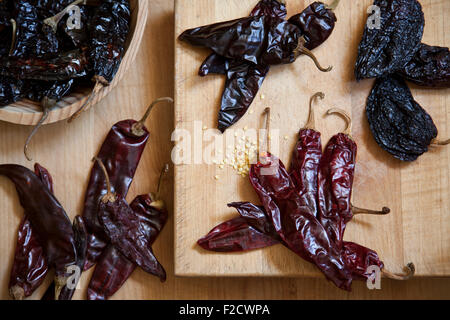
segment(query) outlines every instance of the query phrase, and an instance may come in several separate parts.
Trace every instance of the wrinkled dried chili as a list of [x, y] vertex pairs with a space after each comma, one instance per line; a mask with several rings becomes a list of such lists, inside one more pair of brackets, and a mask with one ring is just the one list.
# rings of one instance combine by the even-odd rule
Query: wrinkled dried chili
[[334, 11], [341, 0], [335, 0], [331, 5], [327, 5], [321, 2], [314, 2], [300, 13], [291, 17], [288, 21], [300, 28], [305, 39], [305, 47], [310, 50], [315, 49], [326, 41], [334, 30], [337, 19], [333, 11]]
[[373, 136], [378, 145], [395, 157], [403, 161], [414, 161], [420, 156], [428, 151], [430, 145], [442, 145], [449, 144], [450, 140], [444, 141], [435, 140], [438, 135], [438, 131], [431, 117], [414, 99], [405, 81], [397, 76], [387, 76], [382, 78], [377, 79], [367, 101], [366, 113]]
[[431, 46], [422, 43], [418, 51], [412, 59], [399, 73], [403, 78], [420, 86], [450, 88], [450, 51], [448, 47]]
[[79, 110], [72, 115], [69, 121], [70, 122], [79, 116], [87, 107], [95, 95], [105, 86], [109, 85], [118, 71], [121, 62], [125, 51], [125, 44], [129, 33], [131, 14], [129, 0], [104, 0], [96, 10], [90, 22], [90, 30], [89, 59], [92, 65], [94, 76], [92, 80], [96, 83], [93, 92], [90, 97]]
[[[140, 121], [132, 120], [127, 120], [121, 121], [114, 125], [108, 134], [97, 156], [107, 168], [109, 178], [113, 189], [112, 191], [125, 197], [131, 184], [142, 154], [149, 137], [149, 133], [144, 124], [154, 106], [158, 103], [166, 101], [172, 102], [172, 98], [162, 98], [154, 101], [148, 109], [145, 115]], [[106, 180], [100, 166], [96, 163], [93, 167], [90, 178], [85, 197], [83, 215], [89, 235], [87, 261], [86, 259], [85, 270], [93, 266], [100, 256], [108, 241], [98, 217], [99, 217], [99, 209], [98, 205], [103, 196], [108, 192], [106, 184]]]
[[51, 192], [39, 178], [39, 177], [27, 168], [17, 165], [0, 165], [0, 175], [7, 177], [15, 184], [19, 197], [20, 202], [25, 211], [34, 231], [37, 235], [46, 255], [49, 267], [55, 268], [56, 297], [59, 297], [60, 290], [65, 286], [70, 275], [67, 268], [76, 264], [76, 258], [77, 254], [74, 233], [72, 229], [72, 225], [61, 205]]
[[420, 3], [416, 0], [375, 0], [373, 5], [379, 8], [378, 16], [380, 20], [380, 26], [372, 27], [371, 23], [366, 24], [363, 36], [358, 49], [358, 55], [355, 67], [356, 80], [367, 78], [379, 77], [397, 72], [403, 68], [413, 57], [419, 49], [424, 29], [424, 15]]
[[[13, 265], [11, 271], [9, 285], [9, 291], [12, 298], [18, 300], [28, 297], [41, 285], [47, 274], [48, 268], [47, 259], [37, 234], [33, 230], [31, 223], [25, 211], [25, 215], [19, 227]], [[49, 172], [37, 163], [35, 165], [35, 173], [46, 187], [53, 193], [53, 181]]]

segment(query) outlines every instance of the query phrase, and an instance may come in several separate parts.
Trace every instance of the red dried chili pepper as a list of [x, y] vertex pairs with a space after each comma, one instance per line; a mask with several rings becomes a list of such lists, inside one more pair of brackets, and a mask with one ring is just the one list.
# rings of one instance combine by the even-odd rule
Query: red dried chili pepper
[[[37, 234], [33, 230], [31, 223], [25, 211], [25, 215], [19, 227], [14, 260], [10, 275], [9, 290], [11, 297], [16, 300], [21, 300], [32, 295], [35, 290], [41, 285], [48, 272], [48, 268], [47, 259]], [[35, 173], [46, 187], [53, 193], [53, 182], [50, 173], [36, 162], [35, 167]]]
[[72, 225], [61, 205], [48, 188], [41, 181], [38, 176], [28, 169], [18, 165], [0, 165], [0, 175], [7, 177], [15, 184], [19, 197], [20, 202], [24, 209], [32, 225], [33, 229], [36, 233], [47, 257], [49, 267], [53, 267], [55, 271], [56, 292], [55, 296], [59, 298], [59, 292], [66, 283], [69, 276], [67, 268], [76, 264], [76, 247]]
[[[121, 121], [114, 125], [108, 134], [97, 156], [106, 166], [113, 191], [125, 197], [131, 184], [142, 154], [149, 137], [149, 133], [144, 124], [150, 113], [154, 105], [160, 102], [167, 101], [172, 102], [172, 98], [161, 98], [153, 102], [142, 119], [140, 121], [132, 120], [127, 120]], [[87, 260], [86, 259], [85, 270], [93, 266], [100, 256], [107, 243], [109, 242], [99, 221], [99, 209], [98, 205], [100, 201], [107, 192], [106, 180], [100, 166], [96, 163], [93, 167], [90, 178], [85, 197], [83, 215], [89, 236]]]
[[333, 242], [340, 248], [342, 248], [343, 238], [347, 223], [352, 219], [354, 214], [388, 214], [390, 211], [388, 207], [379, 212], [360, 209], [352, 206], [351, 199], [357, 150], [357, 145], [351, 137], [351, 119], [343, 110], [337, 109], [330, 109], [327, 114], [337, 113], [343, 116], [349, 122], [344, 133], [339, 133], [331, 138], [326, 147], [320, 162], [318, 177], [318, 218], [327, 231]]
[[[88, 288], [88, 300], [105, 300], [112, 296], [119, 289], [132, 273], [137, 266], [123, 255], [120, 252], [113, 244], [109, 244], [96, 266]], [[149, 239], [149, 245], [152, 245], [163, 228], [167, 221], [167, 211], [156, 208], [154, 199], [158, 197], [152, 194], [139, 196], [130, 204], [130, 208], [132, 209], [138, 220], [143, 222], [143, 225], [146, 225], [150, 234]]]
[[[122, 196], [112, 191], [106, 168], [100, 160], [96, 159], [103, 171], [107, 182], [107, 194], [103, 196], [100, 202], [99, 217], [107, 236], [111, 242], [124, 256], [147, 272], [159, 277], [162, 281], [166, 281], [166, 272], [155, 256], [150, 245], [153, 235], [152, 228], [135, 213]], [[154, 199], [151, 205], [154, 209], [165, 210], [159, 199]]]

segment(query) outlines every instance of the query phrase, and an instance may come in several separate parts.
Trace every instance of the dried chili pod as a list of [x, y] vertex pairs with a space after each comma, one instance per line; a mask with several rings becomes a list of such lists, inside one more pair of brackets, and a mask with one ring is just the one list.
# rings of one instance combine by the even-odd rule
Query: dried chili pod
[[[73, 228], [74, 234], [77, 253], [76, 264], [76, 268], [72, 269], [73, 274], [67, 284], [63, 286], [60, 292], [58, 300], [71, 300], [74, 294], [83, 269], [86, 257], [87, 243], [87, 231], [83, 220], [81, 216], [76, 216], [73, 223]], [[55, 298], [56, 286], [54, 281], [47, 290], [41, 300], [56, 300]]]
[[18, 0], [14, 2], [14, 12], [12, 16], [16, 25], [15, 41], [14, 41], [10, 55], [14, 57], [24, 58], [24, 59], [38, 56], [42, 56], [50, 54], [57, 54], [60, 48], [60, 44], [57, 37], [50, 28], [43, 25], [39, 18], [38, 7], [33, 1], [27, 0]]
[[[148, 273], [159, 277], [161, 281], [166, 281], [166, 272], [155, 256], [150, 244], [154, 235], [151, 224], [144, 223], [131, 208], [122, 196], [112, 192], [106, 168], [99, 159], [95, 159], [102, 169], [106, 179], [108, 188], [108, 192], [101, 200], [99, 205], [100, 219], [106, 234], [113, 245], [127, 258]], [[158, 210], [165, 210], [163, 202], [158, 199], [153, 199], [151, 206]]]
[[7, 177], [15, 184], [19, 197], [20, 202], [25, 211], [33, 229], [39, 237], [40, 241], [48, 260], [49, 267], [53, 267], [55, 271], [56, 292], [55, 296], [58, 297], [61, 289], [66, 283], [68, 279], [68, 273], [67, 268], [76, 264], [76, 247], [71, 223], [61, 205], [51, 192], [41, 181], [38, 176], [28, 169], [18, 165], [0, 165], [0, 175]]
[[450, 141], [440, 141], [436, 140], [438, 131], [431, 117], [414, 99], [406, 83], [398, 77], [393, 76], [389, 76], [377, 79], [367, 101], [366, 113], [373, 136], [379, 146], [397, 158], [403, 161], [415, 161], [419, 156], [428, 151], [430, 145], [444, 145], [450, 143]]
[[125, 257], [114, 245], [108, 245], [103, 252], [95, 268], [88, 287], [87, 296], [87, 300], [106, 300], [115, 294], [122, 286], [136, 268], [136, 265]]
[[[126, 120], [116, 123], [109, 132], [97, 156], [106, 166], [113, 191], [125, 197], [127, 193], [131, 184], [142, 154], [149, 137], [149, 133], [144, 124], [154, 106], [161, 102], [173, 102], [172, 98], [161, 98], [154, 101], [147, 110], [141, 121], [131, 120]], [[99, 209], [98, 205], [100, 201], [107, 192], [106, 180], [100, 166], [96, 163], [93, 167], [85, 196], [83, 214], [89, 236], [88, 247], [88, 254], [85, 266], [85, 271], [93, 266], [100, 256], [109, 241], [106, 236], [98, 218], [99, 213]]]
[[[88, 300], [106, 300], [116, 293], [130, 276], [137, 266], [123, 255], [120, 252], [114, 245], [109, 244], [98, 261], [88, 287], [88, 292], [87, 294]], [[148, 226], [151, 233], [150, 239], [152, 244], [164, 227], [167, 221], [167, 212], [164, 210], [157, 210], [153, 205], [155, 196], [150, 194], [136, 197], [134, 201], [130, 204], [131, 208], [142, 221]]]
[[47, 81], [29, 81], [28, 84], [29, 88], [27, 90], [28, 92], [27, 97], [31, 100], [40, 102], [43, 113], [41, 118], [38, 123], [33, 129], [27, 138], [24, 147], [24, 154], [30, 162], [32, 159], [28, 151], [29, 144], [34, 136], [36, 134], [48, 117], [50, 112], [62, 98], [70, 93], [74, 87], [75, 79], [71, 79], [66, 81], [55, 81], [51, 82]]
[[352, 280], [351, 273], [346, 267], [341, 255], [341, 251], [337, 248], [329, 238], [325, 229], [315, 217], [303, 209], [303, 201], [298, 194], [289, 174], [280, 160], [269, 154], [264, 161], [252, 166], [250, 173], [250, 180], [277, 232], [289, 248], [305, 260], [316, 265], [328, 279], [341, 289], [350, 290]]
[[450, 52], [448, 47], [431, 46], [422, 43], [419, 49], [412, 59], [399, 73], [403, 78], [420, 86], [447, 88], [450, 88]]
[[44, 57], [26, 59], [11, 57], [2, 59], [0, 67], [0, 74], [21, 79], [39, 80], [48, 81], [67, 81], [74, 78], [85, 77], [87, 74], [88, 61], [84, 52], [80, 50], [74, 50], [57, 56], [57, 57], [48, 58]]
[[230, 67], [226, 73], [227, 78], [224, 91], [222, 96], [221, 105], [218, 118], [218, 129], [223, 132], [238, 121], [244, 116], [257, 94], [269, 70], [269, 66], [259, 64], [258, 66], [251, 63], [236, 62], [234, 61], [230, 63]]
[[321, 2], [314, 2], [305, 9], [302, 12], [291, 17], [288, 21], [300, 28], [305, 39], [305, 47], [310, 50], [315, 49], [326, 41], [334, 30], [337, 19], [334, 12], [340, 1], [341, 0], [335, 0], [332, 4], [328, 5]]
[[[278, 0], [260, 0], [250, 14], [250, 16], [259, 16], [264, 15], [266, 16], [277, 17], [281, 19], [285, 19], [287, 14], [286, 7], [284, 1]], [[226, 74], [229, 68], [229, 60], [215, 53], [213, 53], [207, 57], [200, 67], [199, 74], [201, 76], [205, 76], [208, 74]]]
[[92, 80], [96, 83], [92, 94], [80, 109], [72, 115], [68, 122], [70, 122], [79, 116], [88, 106], [94, 97], [104, 86], [108, 86], [113, 79], [118, 70], [125, 51], [125, 44], [129, 33], [131, 16], [129, 0], [103, 0], [101, 4], [97, 9], [90, 22], [90, 46], [89, 59], [93, 65], [92, 68], [95, 75]]
[[[47, 258], [44, 251], [37, 234], [33, 229], [25, 211], [25, 215], [19, 227], [13, 265], [11, 271], [9, 285], [9, 291], [12, 298], [18, 300], [28, 297], [41, 285], [47, 274], [48, 270]], [[35, 167], [35, 173], [46, 187], [53, 193], [53, 182], [50, 173], [36, 162]]]
[[24, 82], [21, 80], [14, 78], [3, 76], [0, 75], [0, 108], [16, 102], [22, 98], [23, 94]]
[[205, 250], [217, 252], [240, 252], [258, 249], [278, 244], [279, 242], [250, 226], [244, 217], [238, 217], [220, 224], [212, 229], [208, 234], [197, 241], [197, 244]]
[[356, 80], [367, 78], [379, 77], [394, 73], [404, 68], [407, 63], [411, 60], [419, 49], [424, 29], [424, 15], [420, 3], [416, 0], [375, 0], [373, 4], [380, 9], [377, 15], [380, 20], [380, 26], [373, 26], [369, 23], [366, 24], [363, 37], [359, 45], [358, 51], [358, 55], [355, 67]]

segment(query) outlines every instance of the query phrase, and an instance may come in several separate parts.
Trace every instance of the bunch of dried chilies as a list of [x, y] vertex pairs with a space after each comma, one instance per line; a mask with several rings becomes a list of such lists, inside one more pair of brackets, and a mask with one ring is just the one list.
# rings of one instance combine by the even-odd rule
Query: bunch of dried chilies
[[[382, 269], [385, 276], [395, 279], [409, 279], [414, 273], [414, 264], [407, 264], [407, 275], [395, 275], [385, 270], [384, 265], [375, 251], [354, 243], [343, 241], [345, 228], [355, 214], [368, 214], [385, 215], [391, 211], [386, 207], [379, 211], [366, 210], [352, 206], [351, 199], [357, 147], [350, 134], [351, 130], [351, 121], [345, 112], [339, 109], [330, 109], [328, 114], [337, 113], [345, 117], [348, 123], [347, 130], [332, 137], [322, 153], [321, 134], [314, 128], [314, 117], [312, 102], [317, 97], [324, 98], [324, 93], [318, 93], [311, 98], [310, 115], [308, 123], [299, 133], [299, 139], [292, 156], [292, 165], [289, 172], [280, 160], [268, 152], [261, 154], [260, 161], [252, 166], [250, 172], [250, 181], [263, 206], [257, 206], [251, 203], [232, 203], [228, 205], [237, 209], [241, 216], [228, 221], [216, 227], [207, 235], [199, 240], [198, 245], [207, 250], [221, 252], [238, 252], [262, 248], [281, 243], [305, 260], [317, 266], [322, 273], [339, 288], [350, 291], [352, 280], [369, 279], [368, 267], [375, 265]], [[266, 118], [270, 120], [270, 110]]]
[[[50, 110], [56, 106], [58, 101], [78, 87], [91, 87], [91, 79], [97, 83], [94, 90], [94, 94], [100, 90], [98, 83], [108, 86], [117, 72], [124, 53], [125, 42], [129, 33], [130, 7], [128, 0], [103, 0], [99, 1], [79, 0], [44, 0], [40, 1], [26, 0], [2, 0], [0, 10], [0, 108], [26, 98], [40, 103], [43, 113], [42, 117], [27, 139], [24, 150], [26, 157], [30, 160], [27, 147], [31, 139], [46, 120]], [[74, 116], [78, 115], [85, 107], [84, 105]]]
[[320, 2], [314, 2], [299, 14], [295, 15], [286, 21], [287, 12], [284, 0], [261, 0], [252, 11], [249, 17], [213, 24], [184, 31], [179, 37], [180, 40], [195, 46], [207, 47], [214, 52], [202, 63], [199, 72], [200, 77], [209, 74], [222, 74], [226, 76], [226, 82], [221, 104], [218, 120], [218, 129], [223, 132], [242, 118], [252, 103], [272, 65], [293, 63], [301, 55], [306, 55], [312, 58], [319, 70], [326, 72], [331, 70], [331, 67], [325, 68], [321, 67], [311, 50], [317, 47], [327, 40], [335, 27], [336, 17], [333, 11], [338, 6], [339, 0], [335, 0], [330, 6]]
[[44, 168], [36, 164], [34, 173], [26, 168], [16, 165], [0, 165], [0, 174], [12, 180], [18, 192], [20, 201], [25, 211], [25, 216], [19, 227], [17, 243], [9, 286], [11, 297], [15, 299], [23, 299], [30, 296], [42, 283], [51, 267], [55, 269], [55, 278], [42, 299], [48, 300], [71, 300], [82, 272], [97, 264], [88, 288], [88, 300], [101, 300], [108, 299], [121, 287], [137, 266], [165, 282], [166, 272], [153, 253], [152, 246], [169, 217], [164, 203], [160, 198], [161, 183], [164, 175], [168, 170], [167, 164], [161, 173], [156, 194], [148, 194], [137, 196], [130, 205], [125, 200], [150, 134], [144, 124], [154, 106], [162, 102], [172, 102], [172, 98], [161, 98], [154, 101], [140, 121], [130, 120], [121, 121], [113, 126], [95, 160], [86, 194], [83, 215], [76, 217], [72, 225], [63, 208], [53, 194], [53, 182], [50, 173]]
[[402, 161], [413, 161], [428, 151], [430, 146], [449, 145], [450, 139], [442, 142], [437, 139], [438, 131], [431, 117], [414, 99], [405, 81], [406, 80], [420, 86], [436, 88], [450, 88], [450, 52], [448, 48], [433, 46], [421, 43], [424, 29], [425, 20], [420, 3], [416, 0], [375, 0], [373, 4], [380, 8], [381, 25], [379, 29], [366, 26], [362, 40], [359, 46], [355, 71], [356, 79], [377, 78], [367, 102], [366, 112], [370, 127], [376, 142], [385, 150]]

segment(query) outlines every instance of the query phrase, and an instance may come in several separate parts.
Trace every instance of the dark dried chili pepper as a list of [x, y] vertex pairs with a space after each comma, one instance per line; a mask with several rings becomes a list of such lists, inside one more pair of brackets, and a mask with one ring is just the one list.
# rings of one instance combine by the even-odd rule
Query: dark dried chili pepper
[[[88, 288], [88, 300], [105, 300], [115, 294], [129, 277], [135, 269], [136, 265], [123, 255], [120, 252], [113, 244], [109, 244], [107, 248], [105, 249], [96, 266]], [[130, 205], [132, 210], [143, 224], [147, 226], [150, 234], [149, 239], [149, 245], [152, 245], [167, 222], [167, 211], [156, 208], [154, 199], [158, 196], [150, 194], [137, 197]]]
[[76, 118], [85, 110], [92, 100], [93, 97], [105, 86], [110, 84], [118, 70], [125, 51], [125, 44], [129, 33], [131, 16], [129, 0], [103, 0], [101, 4], [97, 9], [90, 22], [90, 46], [89, 59], [92, 64], [92, 68], [95, 75], [92, 80], [96, 83], [91, 96], [78, 111], [73, 114], [69, 121], [70, 122]]
[[[33, 230], [31, 223], [25, 211], [25, 216], [19, 226], [14, 260], [10, 275], [9, 290], [11, 297], [16, 300], [21, 300], [26, 297], [28, 297], [41, 285], [47, 274], [48, 270], [47, 258], [44, 251], [37, 234]], [[35, 165], [35, 173], [46, 187], [53, 193], [53, 181], [49, 172], [37, 163]]]
[[[60, 292], [58, 300], [71, 300], [75, 292], [77, 284], [81, 275], [85, 261], [86, 257], [87, 241], [87, 231], [83, 220], [81, 216], [76, 216], [73, 223], [73, 229], [74, 233], [77, 252], [76, 266], [78, 269], [72, 271], [76, 272], [71, 277], [70, 287], [69, 283], [63, 286]], [[41, 300], [55, 300], [55, 282], [53, 282], [46, 291], [44, 295]]]
[[74, 78], [77, 78], [86, 76], [87, 72], [88, 61], [83, 51], [78, 50], [74, 50], [60, 55], [56, 57], [47, 58], [45, 57], [24, 59], [20, 58], [10, 57], [1, 59], [0, 74], [21, 79], [39, 80], [48, 81], [67, 81]]
[[38, 123], [33, 129], [27, 138], [24, 147], [24, 154], [30, 162], [32, 159], [28, 151], [29, 144], [36, 133], [47, 119], [50, 112], [63, 97], [67, 95], [72, 91], [75, 82], [74, 78], [66, 81], [29, 81], [27, 90], [28, 92], [27, 97], [31, 100], [40, 102], [43, 113], [41, 118]]
[[[95, 159], [103, 171], [106, 179], [108, 191], [103, 197], [100, 202], [99, 217], [104, 228], [106, 234], [111, 242], [124, 256], [147, 272], [158, 277], [164, 282], [166, 279], [166, 272], [155, 256], [149, 243], [152, 242], [153, 231], [152, 226], [144, 225], [144, 221], [137, 216], [122, 196], [111, 191], [111, 186], [109, 181], [107, 169], [99, 159]], [[155, 203], [151, 205], [158, 209], [163, 210], [164, 209]]]
[[262, 64], [256, 65], [251, 63], [235, 62], [234, 61], [230, 63], [230, 67], [227, 71], [227, 78], [224, 91], [222, 96], [221, 105], [218, 118], [218, 129], [223, 132], [242, 118], [247, 111], [257, 94], [269, 70], [269, 66], [261, 65]]
[[310, 50], [315, 49], [326, 41], [334, 30], [337, 19], [333, 11], [334, 11], [341, 0], [335, 0], [331, 5], [327, 5], [321, 2], [315, 2], [310, 5], [300, 13], [291, 17], [288, 21], [300, 28], [305, 39], [305, 47]]
[[22, 98], [23, 92], [24, 82], [21, 80], [9, 77], [1, 76], [0, 74], [0, 108], [16, 102]]
[[379, 146], [397, 158], [403, 161], [414, 161], [429, 149], [430, 145], [442, 145], [449, 144], [450, 140], [440, 142], [436, 139], [438, 131], [431, 117], [414, 99], [406, 83], [398, 77], [390, 76], [381, 78], [377, 79], [367, 101], [366, 113], [373, 136]]
[[[286, 7], [284, 1], [278, 0], [260, 0], [250, 14], [250, 16], [259, 16], [263, 15], [273, 17], [277, 17], [281, 19], [285, 19], [287, 15]], [[213, 52], [211, 55], [207, 57], [200, 67], [199, 74], [201, 76], [205, 76], [208, 74], [223, 74], [225, 75], [229, 68], [229, 60]]]
[[[107, 168], [113, 191], [125, 197], [131, 184], [142, 154], [149, 137], [149, 133], [144, 124], [154, 106], [158, 103], [166, 101], [173, 102], [172, 98], [161, 98], [154, 101], [148, 109], [146, 113], [140, 121], [132, 120], [127, 120], [121, 121], [114, 125], [108, 134], [97, 156]], [[100, 256], [108, 241], [98, 217], [99, 217], [99, 202], [108, 191], [105, 178], [100, 166], [96, 163], [93, 167], [90, 178], [85, 197], [83, 215], [89, 235], [87, 261], [86, 259], [85, 270], [93, 266]]]
[[365, 28], [363, 37], [358, 49], [358, 55], [355, 67], [356, 80], [360, 80], [366, 78], [380, 77], [386, 75], [391, 74], [403, 69], [416, 53], [419, 50], [424, 28], [424, 15], [420, 3], [416, 0], [375, 0], [373, 4], [379, 8], [380, 26], [371, 26], [369, 22]]
[[403, 78], [420, 86], [450, 88], [450, 52], [448, 47], [430, 46], [422, 43], [418, 51], [412, 59], [399, 73]]
[[48, 260], [49, 267], [53, 267], [55, 271], [56, 292], [54, 296], [58, 297], [61, 289], [66, 283], [69, 276], [67, 268], [76, 264], [76, 247], [71, 223], [61, 205], [48, 188], [41, 181], [38, 176], [28, 169], [18, 165], [0, 165], [0, 175], [7, 177], [15, 184], [19, 197], [20, 202], [25, 211], [33, 229], [39, 237], [40, 241]]
[[56, 35], [52, 31], [50, 27], [46, 27], [40, 20], [38, 7], [34, 3], [34, 1], [26, 0], [14, 1], [14, 12], [11, 18], [15, 20], [16, 27], [15, 40], [12, 46], [11, 54], [10, 55], [17, 58], [29, 58], [51, 54], [57, 54], [60, 49], [60, 43]]

